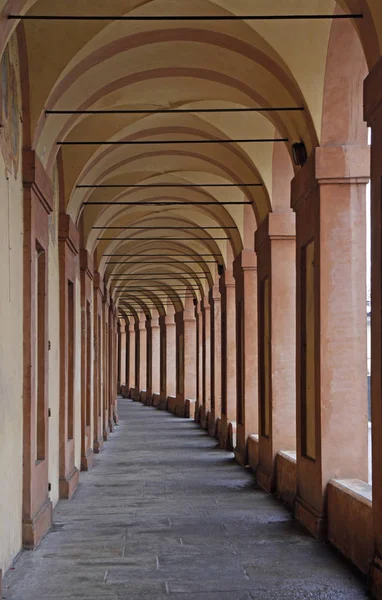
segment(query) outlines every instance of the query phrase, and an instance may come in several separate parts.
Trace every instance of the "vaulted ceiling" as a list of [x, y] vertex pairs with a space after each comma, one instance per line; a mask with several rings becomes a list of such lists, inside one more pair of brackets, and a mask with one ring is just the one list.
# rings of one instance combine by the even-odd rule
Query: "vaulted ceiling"
[[[50, 173], [58, 159], [62, 168], [61, 189], [61, 209], [68, 212], [81, 231], [83, 244], [94, 257], [98, 270], [106, 279], [117, 299], [124, 294], [116, 286], [116, 274], [135, 276], [127, 281], [155, 279], [152, 291], [137, 291], [123, 301], [131, 309], [155, 306], [163, 313], [168, 303], [153, 288], [179, 295], [174, 306], [181, 307], [184, 301], [178, 288], [194, 289], [199, 300], [216, 280], [218, 263], [229, 267], [242, 248], [253, 248], [254, 232], [270, 211], [290, 211], [289, 182], [298, 168], [291, 161], [291, 144], [303, 141], [309, 154], [328, 135], [323, 118], [328, 55], [334, 20], [237, 20], [84, 21], [24, 20], [22, 26], [29, 76], [30, 143]], [[346, 37], [349, 27], [356, 29], [370, 69], [377, 60], [382, 42], [382, 3], [378, 0], [255, 0], [94, 0], [8, 0], [0, 0], [3, 16], [0, 42], [3, 46], [18, 21], [6, 20], [5, 14], [43, 15], [184, 16], [272, 15], [362, 13], [364, 19], [343, 21], [341, 35]], [[299, 109], [284, 111], [241, 112], [231, 109], [285, 107]], [[44, 111], [107, 111], [100, 114], [48, 114]], [[277, 140], [261, 143], [231, 141], [248, 139]], [[155, 113], [114, 113], [128, 110], [159, 111]], [[228, 112], [207, 112], [218, 107]], [[103, 142], [92, 144], [71, 144], [75, 142]], [[98, 185], [115, 187], [80, 188]]]

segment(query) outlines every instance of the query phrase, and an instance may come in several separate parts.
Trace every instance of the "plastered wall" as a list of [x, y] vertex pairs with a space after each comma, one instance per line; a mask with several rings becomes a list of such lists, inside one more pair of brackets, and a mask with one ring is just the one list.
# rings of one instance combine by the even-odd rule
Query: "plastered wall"
[[[23, 218], [21, 164], [21, 141], [20, 96], [17, 51], [17, 44], [13, 39], [6, 58], [7, 64], [2, 61], [1, 68], [2, 85], [1, 112], [2, 129], [0, 134], [0, 312], [0, 479], [2, 488], [0, 496], [0, 569], [6, 570], [21, 548], [22, 482], [23, 390]], [[14, 123], [18, 130], [13, 141], [10, 135], [10, 123]]]

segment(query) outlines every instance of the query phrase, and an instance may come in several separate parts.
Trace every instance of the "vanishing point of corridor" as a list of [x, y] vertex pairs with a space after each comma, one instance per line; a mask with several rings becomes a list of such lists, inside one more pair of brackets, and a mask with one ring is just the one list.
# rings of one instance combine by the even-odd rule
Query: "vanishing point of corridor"
[[231, 454], [216, 448], [216, 442], [190, 420], [178, 419], [166, 412], [158, 411], [141, 404], [120, 400], [120, 425], [105, 451], [99, 456], [95, 469], [83, 475], [83, 481], [71, 501], [61, 500], [55, 512], [53, 528], [35, 552], [24, 553], [6, 577], [3, 595], [7, 600], [68, 600], [74, 598], [116, 600], [160, 600], [170, 597], [183, 600], [297, 600], [310, 598], [324, 600], [357, 600], [366, 597], [363, 584], [344, 562], [324, 544], [317, 542], [295, 524], [290, 515], [273, 496], [267, 495], [256, 487], [253, 476], [235, 464]]

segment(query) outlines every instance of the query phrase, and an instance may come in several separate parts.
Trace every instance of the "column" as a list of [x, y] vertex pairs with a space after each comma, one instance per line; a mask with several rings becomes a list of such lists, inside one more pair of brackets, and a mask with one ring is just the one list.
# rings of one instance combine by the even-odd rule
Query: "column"
[[221, 363], [221, 369], [222, 381], [221, 385], [222, 397], [222, 413], [220, 426], [219, 441], [220, 447], [232, 450], [234, 446], [234, 434], [236, 434], [236, 317], [235, 294], [235, 282], [232, 271], [226, 271], [220, 278], [219, 285], [221, 296]]
[[144, 312], [140, 312], [139, 317], [139, 322], [138, 326], [139, 330], [139, 380], [138, 378], [139, 389], [138, 393], [142, 395], [142, 392], [146, 393], [147, 381], [147, 336], [146, 321], [146, 317]]
[[80, 274], [81, 296], [81, 470], [86, 471], [90, 469], [92, 465], [93, 455], [93, 443], [92, 428], [93, 394], [92, 367], [93, 329], [92, 325], [93, 321], [92, 313], [93, 291], [93, 262], [91, 257], [85, 249], [81, 249], [80, 254]]
[[110, 351], [110, 344], [109, 321], [110, 313], [109, 309], [110, 303], [110, 299], [108, 291], [105, 285], [103, 301], [103, 373], [102, 377], [103, 385], [103, 420], [102, 424], [104, 441], [108, 441], [110, 432], [109, 425], [110, 421], [109, 416], [109, 400], [110, 394], [109, 383], [110, 359], [109, 355]]
[[185, 412], [186, 401], [193, 406], [190, 416], [194, 416], [194, 409], [196, 400], [197, 388], [197, 338], [195, 310], [191, 299], [187, 299], [184, 311], [176, 313], [177, 337], [177, 390], [175, 406], [172, 408], [169, 401], [169, 409], [179, 416], [184, 416]]
[[126, 386], [126, 370], [127, 362], [126, 357], [127, 345], [126, 324], [123, 318], [120, 322], [120, 362], [119, 360], [120, 368], [120, 378], [119, 376], [121, 388]]
[[94, 275], [93, 284], [94, 330], [94, 369], [93, 382], [94, 388], [93, 393], [94, 397], [93, 406], [93, 449], [94, 453], [98, 453], [102, 450], [103, 442], [102, 416], [103, 410], [102, 385], [103, 370], [102, 349], [102, 316], [103, 294], [103, 283], [100, 275], [97, 271]]
[[[24, 314], [19, 317], [23, 319], [24, 363], [23, 384], [23, 423], [18, 425], [23, 428], [22, 542], [24, 547], [31, 549], [35, 548], [52, 524], [52, 504], [48, 495], [49, 457], [48, 392], [48, 261], [49, 238], [48, 217], [52, 209], [53, 195], [52, 185], [37, 156], [34, 151], [23, 151], [24, 219], [24, 237], [23, 241], [24, 261]], [[6, 415], [1, 416], [6, 419]]]
[[161, 351], [160, 342], [160, 331], [159, 316], [157, 315], [152, 317], [151, 322], [151, 366], [152, 370], [151, 381], [151, 390], [152, 394], [160, 395], [160, 349]]
[[203, 361], [203, 418], [200, 425], [205, 429], [208, 429], [211, 409], [211, 322], [210, 305], [207, 297], [203, 298], [202, 311], [202, 335]]
[[259, 464], [256, 472], [258, 483], [267, 491], [274, 491], [276, 483], [276, 457], [279, 450], [291, 451], [295, 450], [296, 440], [296, 357], [296, 316], [296, 265], [295, 214], [291, 213], [271, 213], [259, 227], [256, 233], [256, 244], [258, 275], [258, 358], [259, 372], [258, 376], [259, 390]]
[[197, 342], [197, 377], [195, 413], [195, 419], [199, 424], [204, 418], [203, 395], [203, 324], [202, 301], [199, 301], [196, 306], [195, 312], [196, 316]]
[[217, 423], [221, 418], [221, 331], [221, 295], [217, 284], [209, 291], [209, 300], [211, 313], [210, 318], [211, 331], [210, 335], [211, 347], [211, 361], [210, 365], [211, 373], [211, 414], [209, 424], [209, 434], [214, 438], [217, 434]]
[[135, 321], [132, 319], [129, 323], [129, 391], [130, 389], [129, 397], [135, 400], [136, 378], [136, 340]]
[[165, 319], [166, 335], [166, 358], [165, 362], [166, 368], [166, 398], [170, 397], [176, 397], [176, 325], [174, 315], [166, 315]]
[[295, 510], [296, 517], [317, 537], [323, 537], [325, 530], [325, 500], [327, 483], [332, 478], [356, 478], [366, 481], [368, 476], [367, 424], [366, 337], [366, 289], [365, 274], [366, 256], [365, 193], [369, 170], [369, 148], [360, 146], [333, 146], [317, 149], [292, 182], [292, 206], [296, 212], [297, 256], [297, 495]]
[[79, 234], [74, 224], [68, 215], [61, 214], [59, 218], [59, 259], [60, 281], [60, 430], [60, 470], [59, 490], [61, 498], [70, 498], [77, 487], [79, 474], [74, 462], [75, 452], [75, 420], [76, 406], [75, 387], [76, 355], [75, 349], [76, 329], [80, 324], [76, 322], [76, 287], [78, 283], [78, 276], [77, 271], [79, 247]]
[[234, 262], [233, 269], [236, 285], [236, 308], [237, 324], [236, 328], [237, 350], [237, 440], [235, 455], [238, 462], [243, 465], [247, 465], [247, 442], [249, 434], [258, 434], [258, 332], [257, 279], [257, 258], [254, 250], [243, 250]]
[[381, 462], [382, 450], [382, 376], [381, 372], [382, 358], [382, 292], [380, 282], [382, 267], [382, 208], [381, 204], [382, 190], [382, 89], [380, 84], [382, 71], [382, 59], [380, 59], [365, 81], [365, 118], [372, 131], [371, 160], [371, 304], [372, 308], [371, 329], [371, 403], [372, 425], [372, 470], [373, 526], [375, 555], [371, 566], [370, 575], [371, 590], [375, 598], [382, 599], [382, 516], [381, 512], [382, 500], [382, 466]]

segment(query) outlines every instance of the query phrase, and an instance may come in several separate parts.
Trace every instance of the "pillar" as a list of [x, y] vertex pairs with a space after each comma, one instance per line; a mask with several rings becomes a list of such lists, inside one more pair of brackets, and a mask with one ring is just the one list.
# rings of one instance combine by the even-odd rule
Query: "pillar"
[[146, 317], [144, 312], [140, 312], [139, 317], [138, 329], [139, 333], [139, 361], [138, 380], [139, 394], [146, 392], [147, 384], [147, 336], [146, 321]]
[[136, 335], [135, 320], [131, 320], [129, 323], [129, 382], [130, 398], [135, 399], [136, 381]]
[[103, 438], [105, 442], [109, 439], [110, 431], [110, 423], [111, 421], [109, 417], [110, 403], [110, 343], [110, 331], [109, 333], [110, 325], [110, 297], [106, 286], [104, 286], [103, 305], [102, 315], [103, 327], [103, 372], [102, 376], [103, 388], [103, 411], [102, 420]]
[[161, 348], [159, 316], [155, 315], [156, 316], [152, 316], [151, 323], [151, 370], [152, 368], [151, 377], [151, 394], [160, 395], [160, 354]]
[[52, 209], [53, 192], [51, 183], [36, 154], [32, 151], [23, 151], [24, 211], [24, 237], [23, 241], [24, 263], [24, 298], [23, 325], [24, 347], [23, 400], [23, 441], [23, 491], [22, 514], [22, 540], [24, 547], [33, 549], [52, 525], [52, 505], [48, 493], [49, 433], [48, 416], [48, 260], [49, 239], [48, 216]]
[[126, 359], [127, 351], [127, 341], [126, 328], [126, 324], [124, 320], [120, 320], [120, 362], [119, 360], [120, 368], [120, 374], [119, 378], [121, 387], [126, 385], [126, 377], [127, 357]]
[[98, 453], [102, 450], [103, 444], [103, 429], [102, 424], [103, 420], [102, 416], [103, 412], [103, 396], [102, 392], [103, 374], [102, 332], [102, 319], [103, 297], [103, 283], [100, 274], [94, 272], [93, 287], [94, 333], [94, 367], [93, 384], [94, 388], [93, 393], [94, 398], [93, 403], [93, 449], [94, 453]]
[[365, 279], [366, 251], [365, 194], [369, 171], [369, 148], [360, 146], [330, 146], [316, 149], [292, 182], [292, 205], [296, 213], [297, 295], [297, 494], [295, 516], [317, 537], [325, 536], [326, 486], [331, 478], [356, 478], [368, 481], [366, 346], [366, 283]]
[[295, 214], [290, 213], [270, 213], [256, 231], [257, 270], [258, 274], [258, 358], [259, 372], [258, 377], [259, 417], [259, 464], [256, 472], [258, 483], [267, 491], [274, 491], [276, 483], [276, 457], [279, 450], [294, 451], [296, 443], [296, 357], [296, 316], [296, 265]]
[[214, 438], [217, 434], [217, 424], [221, 419], [221, 331], [221, 296], [218, 286], [213, 286], [209, 292], [210, 314], [210, 327], [211, 359], [210, 367], [211, 377], [211, 414], [209, 422], [209, 434]]
[[185, 311], [177, 312], [175, 316], [177, 328], [177, 350], [176, 354], [177, 358], [177, 365], [176, 369], [177, 375], [177, 389], [175, 409], [175, 413], [182, 417], [185, 413], [185, 404], [187, 400], [191, 400], [194, 404], [196, 400], [197, 388], [197, 338], [195, 310], [191, 299], [186, 299]]
[[258, 332], [257, 279], [257, 258], [255, 252], [251, 250], [243, 250], [235, 260], [233, 266], [233, 271], [235, 279], [236, 300], [237, 380], [237, 440], [235, 454], [237, 461], [243, 465], [247, 465], [247, 442], [249, 434], [258, 434]]
[[175, 319], [173, 313], [165, 316], [165, 353], [166, 351], [165, 362], [166, 371], [165, 380], [166, 382], [165, 397], [176, 397], [176, 390], [177, 384], [176, 377], [177, 369], [176, 352], [177, 340]]
[[210, 417], [211, 407], [211, 314], [210, 305], [207, 297], [203, 298], [202, 311], [202, 346], [203, 352], [202, 359], [203, 367], [202, 371], [203, 393], [203, 417], [201, 421], [201, 425], [204, 429], [208, 429], [208, 425]]
[[202, 301], [199, 301], [196, 306], [195, 310], [197, 338], [197, 379], [196, 394], [195, 417], [195, 421], [200, 422], [201, 414], [204, 414], [203, 407], [203, 324]]
[[374, 545], [374, 558], [371, 566], [370, 575], [371, 590], [375, 597], [382, 600], [382, 516], [380, 508], [382, 504], [382, 466], [381, 462], [382, 450], [382, 376], [381, 372], [382, 358], [382, 292], [380, 282], [382, 267], [382, 208], [381, 204], [382, 190], [382, 89], [380, 84], [382, 71], [382, 60], [381, 58], [365, 80], [365, 96], [364, 100], [365, 118], [372, 131], [371, 160], [371, 303], [372, 307], [371, 320], [371, 392], [372, 448], [372, 498]]
[[93, 383], [92, 379], [93, 371], [92, 367], [93, 349], [93, 319], [92, 315], [93, 293], [93, 262], [89, 254], [85, 249], [81, 249], [80, 254], [80, 274], [81, 296], [81, 470], [87, 471], [91, 468], [93, 457], [92, 416], [93, 402]]
[[220, 278], [219, 285], [221, 296], [221, 374], [222, 378], [221, 385], [222, 398], [221, 413], [221, 419], [219, 439], [220, 447], [232, 450], [234, 443], [233, 435], [230, 437], [229, 428], [234, 433], [236, 430], [236, 317], [235, 294], [235, 282], [232, 271], [226, 271]]
[[79, 474], [74, 462], [75, 452], [75, 388], [76, 354], [75, 350], [76, 328], [81, 325], [76, 322], [76, 300], [77, 270], [79, 247], [79, 234], [74, 224], [68, 215], [61, 214], [59, 218], [59, 258], [60, 280], [60, 450], [59, 469], [60, 473], [59, 488], [61, 498], [70, 498], [77, 487]]

